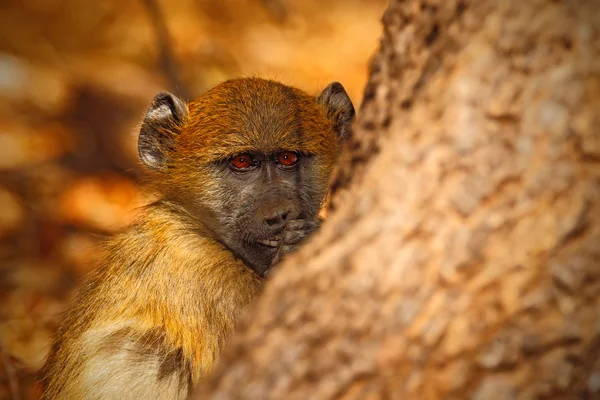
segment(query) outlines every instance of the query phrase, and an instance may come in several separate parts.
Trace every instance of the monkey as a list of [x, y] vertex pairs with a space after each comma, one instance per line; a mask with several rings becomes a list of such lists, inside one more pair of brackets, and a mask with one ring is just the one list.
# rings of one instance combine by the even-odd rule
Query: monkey
[[141, 123], [138, 140], [140, 162], [152, 173], [149, 183], [160, 196], [157, 200], [143, 208], [133, 223], [107, 241], [97, 269], [77, 293], [59, 328], [43, 369], [44, 399], [184, 399], [195, 384], [210, 371], [239, 318], [261, 291], [273, 267], [318, 229], [321, 222], [318, 213], [328, 191], [329, 180], [344, 138], [348, 137], [355, 110], [343, 86], [337, 82], [330, 84], [317, 97], [275, 81], [255, 77], [232, 79], [219, 84], [188, 104], [169, 92], [161, 92], [154, 97]]

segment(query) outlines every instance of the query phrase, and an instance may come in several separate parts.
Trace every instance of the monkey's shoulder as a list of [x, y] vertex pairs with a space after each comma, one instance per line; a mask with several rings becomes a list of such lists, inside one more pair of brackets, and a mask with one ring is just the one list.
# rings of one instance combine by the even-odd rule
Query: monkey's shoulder
[[124, 311], [117, 308], [122, 308], [135, 315], [141, 310], [148, 310], [147, 304], [160, 304], [159, 309], [169, 313], [204, 313], [203, 304], [210, 303], [244, 305], [262, 289], [262, 280], [223, 244], [203, 233], [201, 228], [190, 227], [188, 222], [171, 217], [167, 213], [152, 211], [112, 238], [105, 244], [103, 257], [96, 271], [82, 290], [81, 297], [101, 306], [116, 309], [107, 311], [107, 316], [116, 313], [120, 318]]
[[110, 397], [120, 389], [110, 383], [118, 379], [132, 388], [131, 394], [136, 396], [146, 393], [145, 388], [152, 387], [158, 393], [184, 392], [189, 381], [196, 381], [211, 368], [240, 315], [261, 290], [262, 282], [257, 276], [220, 243], [204, 235], [193, 233], [178, 220], [168, 219], [161, 221], [160, 214], [152, 213], [105, 242], [105, 254], [97, 269], [81, 287], [65, 319], [46, 367], [47, 371], [64, 371], [64, 373], [50, 373], [50, 390], [68, 386], [76, 394], [78, 385], [82, 388], [93, 387]]

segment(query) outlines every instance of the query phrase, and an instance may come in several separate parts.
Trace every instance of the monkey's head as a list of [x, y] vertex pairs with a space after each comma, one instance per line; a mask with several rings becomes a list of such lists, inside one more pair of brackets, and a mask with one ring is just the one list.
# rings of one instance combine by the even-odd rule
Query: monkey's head
[[256, 78], [243, 78], [227, 81], [215, 87], [188, 105], [170, 93], [161, 93], [156, 96], [148, 110], [141, 127], [138, 148], [142, 162], [157, 173], [156, 182], [165, 198], [182, 205], [195, 222], [224, 244], [239, 258], [261, 275], [267, 271], [276, 252], [279, 236], [289, 221], [295, 219], [316, 219], [327, 192], [329, 180], [343, 138], [347, 136], [350, 124], [354, 116], [354, 108], [342, 85], [333, 82], [316, 98], [302, 91], [273, 81]]

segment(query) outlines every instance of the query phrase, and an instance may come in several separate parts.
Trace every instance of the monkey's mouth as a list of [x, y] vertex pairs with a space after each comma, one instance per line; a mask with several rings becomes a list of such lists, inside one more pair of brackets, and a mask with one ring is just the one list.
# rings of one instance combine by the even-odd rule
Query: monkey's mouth
[[280, 239], [276, 237], [272, 238], [263, 240], [256, 240], [256, 242], [257, 244], [271, 248], [275, 248], [279, 246]]

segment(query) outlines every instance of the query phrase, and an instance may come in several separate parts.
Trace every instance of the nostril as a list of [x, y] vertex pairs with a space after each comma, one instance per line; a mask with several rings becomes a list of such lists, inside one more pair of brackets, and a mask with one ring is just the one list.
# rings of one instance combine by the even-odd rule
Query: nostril
[[265, 219], [265, 222], [268, 224], [266, 225], [272, 226], [279, 222], [280, 220], [280, 218], [279, 217], [275, 217], [273, 218], [269, 218]]
[[283, 223], [286, 221], [290, 212], [286, 211], [278, 210], [273, 214], [269, 217], [265, 218], [264, 220], [267, 225], [272, 226]]

